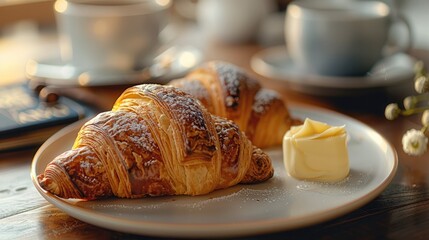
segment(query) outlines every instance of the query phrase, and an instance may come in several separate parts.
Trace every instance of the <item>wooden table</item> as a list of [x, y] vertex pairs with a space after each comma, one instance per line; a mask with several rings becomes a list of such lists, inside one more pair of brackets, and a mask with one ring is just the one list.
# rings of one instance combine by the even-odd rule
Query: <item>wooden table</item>
[[[429, 235], [429, 153], [417, 158], [410, 157], [403, 153], [401, 146], [401, 139], [404, 132], [411, 128], [419, 128], [419, 119], [415, 117], [401, 118], [395, 121], [389, 121], [384, 118], [384, 108], [387, 103], [401, 100], [397, 97], [387, 95], [383, 90], [371, 96], [366, 95], [343, 97], [320, 97], [307, 95], [291, 91], [285, 86], [261, 77], [264, 86], [278, 90], [289, 104], [299, 103], [317, 106], [337, 111], [355, 118], [369, 125], [381, 134], [397, 149], [399, 158], [399, 165], [397, 173], [392, 182], [377, 198], [360, 208], [336, 219], [316, 225], [285, 232], [278, 232], [262, 236], [254, 236], [272, 239], [334, 238], [347, 239], [381, 239], [385, 238], [400, 239], [422, 239]], [[144, 236], [137, 236], [113, 231], [93, 226], [69, 216], [48, 202], [37, 192], [30, 179], [30, 166], [37, 147], [23, 150], [0, 153], [0, 239], [122, 239], [144, 239]], [[215, 44], [208, 44], [203, 47], [206, 60], [215, 59], [225, 60], [234, 63], [251, 71], [249, 58], [262, 48], [253, 44], [230, 46]], [[99, 111], [109, 109], [114, 101], [127, 86], [111, 87], [76, 89], [70, 89], [75, 97], [93, 104]], [[429, 67], [429, 53], [425, 51], [414, 51], [414, 55], [425, 60]]]

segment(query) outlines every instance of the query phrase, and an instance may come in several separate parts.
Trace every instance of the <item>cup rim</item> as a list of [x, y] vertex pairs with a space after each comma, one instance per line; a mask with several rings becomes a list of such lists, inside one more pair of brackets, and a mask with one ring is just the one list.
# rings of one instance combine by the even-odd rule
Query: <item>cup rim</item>
[[[386, 3], [379, 1], [346, 1], [330, 0], [324, 1], [302, 0], [294, 1], [288, 5], [287, 12], [288, 17], [298, 18], [313, 19], [348, 20], [360, 19], [358, 20], [385, 18], [391, 14], [391, 9]], [[353, 10], [354, 12], [360, 14], [350, 14], [349, 10]]]
[[[56, 0], [54, 4], [54, 10], [56, 14], [72, 15], [83, 16], [123, 16], [142, 15], [149, 14], [157, 12], [164, 10], [168, 8], [172, 5], [172, 0], [131, 0], [126, 3], [117, 1], [121, 4], [96, 4], [97, 0], [90, 1], [80, 0]], [[101, 2], [102, 0], [97, 1]]]

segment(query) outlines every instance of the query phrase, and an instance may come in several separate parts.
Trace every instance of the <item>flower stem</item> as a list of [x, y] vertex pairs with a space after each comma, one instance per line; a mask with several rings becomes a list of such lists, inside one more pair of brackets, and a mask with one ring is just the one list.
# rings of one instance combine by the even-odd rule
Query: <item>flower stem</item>
[[424, 111], [429, 109], [429, 106], [423, 106], [425, 107], [421, 107], [409, 109], [401, 111], [400, 115], [401, 114], [403, 116], [409, 116], [415, 114], [424, 112]]

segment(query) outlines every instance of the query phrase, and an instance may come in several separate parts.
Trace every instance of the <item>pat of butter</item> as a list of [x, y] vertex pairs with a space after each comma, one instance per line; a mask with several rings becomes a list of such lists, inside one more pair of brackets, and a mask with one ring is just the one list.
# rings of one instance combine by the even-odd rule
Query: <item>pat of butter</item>
[[293, 127], [284, 135], [283, 142], [283, 147], [284, 163], [287, 171], [290, 176], [300, 179], [329, 182], [335, 182], [343, 179], [349, 174], [349, 160], [346, 140], [347, 134], [344, 126], [331, 126], [325, 123], [312, 120], [307, 118], [302, 125]]

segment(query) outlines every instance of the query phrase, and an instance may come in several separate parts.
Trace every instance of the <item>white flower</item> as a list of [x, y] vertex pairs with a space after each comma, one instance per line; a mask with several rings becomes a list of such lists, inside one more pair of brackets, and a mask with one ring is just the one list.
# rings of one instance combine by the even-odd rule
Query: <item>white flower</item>
[[386, 119], [391, 120], [393, 120], [398, 117], [401, 111], [399, 107], [396, 103], [392, 103], [388, 105], [387, 105], [385, 109], [385, 115]]
[[403, 104], [404, 108], [407, 110], [411, 109], [415, 107], [417, 102], [418, 102], [417, 98], [414, 96], [409, 96], [405, 98], [404, 97]]
[[406, 132], [402, 139], [403, 150], [408, 154], [413, 156], [417, 156], [421, 155], [425, 152], [426, 152], [428, 142], [428, 138], [425, 136], [423, 132], [415, 129], [411, 129]]
[[425, 93], [429, 91], [429, 78], [423, 75], [419, 77], [415, 80], [414, 86], [417, 93]]
[[421, 121], [423, 125], [424, 126], [425, 126], [429, 127], [429, 110], [425, 110], [422, 115]]

